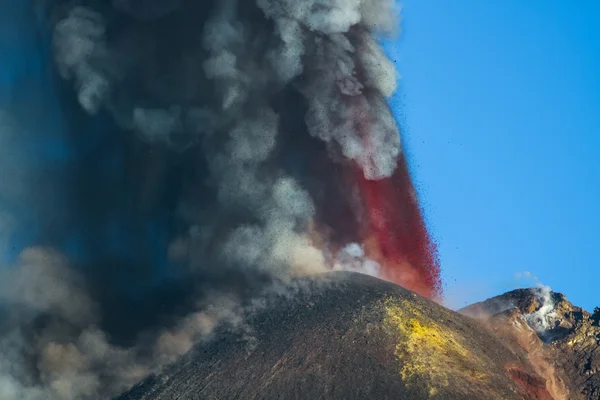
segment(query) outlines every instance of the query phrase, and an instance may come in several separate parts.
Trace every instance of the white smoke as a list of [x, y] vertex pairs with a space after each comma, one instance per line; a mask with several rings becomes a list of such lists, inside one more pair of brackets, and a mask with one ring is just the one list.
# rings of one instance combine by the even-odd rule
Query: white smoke
[[538, 278], [529, 271], [516, 273], [515, 278], [526, 278], [534, 281], [536, 287], [535, 291], [539, 306], [534, 312], [523, 315], [528, 323], [538, 334], [542, 334], [553, 328], [553, 324], [556, 318], [555, 305], [552, 295], [552, 291], [550, 287], [541, 283]]
[[358, 243], [350, 243], [343, 248], [338, 254], [335, 260], [334, 266], [334, 270], [358, 272], [376, 277], [379, 277], [381, 267], [377, 262], [366, 257], [364, 250]]
[[552, 296], [551, 288], [548, 286], [539, 284], [538, 289], [538, 298], [541, 305], [540, 308], [532, 313], [525, 315], [527, 321], [538, 333], [542, 333], [552, 328], [556, 316], [555, 309], [555, 305]]

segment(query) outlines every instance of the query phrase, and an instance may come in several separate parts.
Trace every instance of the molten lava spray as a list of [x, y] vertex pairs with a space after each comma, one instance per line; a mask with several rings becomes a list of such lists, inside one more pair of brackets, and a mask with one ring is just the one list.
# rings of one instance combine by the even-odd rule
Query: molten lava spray
[[294, 276], [344, 269], [374, 274], [433, 298], [440, 296], [440, 272], [433, 244], [428, 235], [402, 149], [398, 126], [385, 99], [396, 89], [396, 70], [377, 41], [378, 36], [395, 33], [399, 17], [394, 0], [51, 0], [38, 1], [4, 0], [0, 24], [9, 31], [1, 42], [0, 117], [0, 248], [5, 266], [0, 271], [0, 399], [107, 399], [182, 355], [222, 324], [241, 330], [248, 299]]
[[364, 206], [363, 213], [362, 240], [365, 245], [367, 256], [380, 264], [382, 268], [381, 277], [411, 289], [429, 298], [435, 298], [441, 294], [440, 270], [435, 245], [430, 239], [405, 160], [402, 156], [392, 177], [374, 181], [366, 179], [357, 171], [357, 183]]

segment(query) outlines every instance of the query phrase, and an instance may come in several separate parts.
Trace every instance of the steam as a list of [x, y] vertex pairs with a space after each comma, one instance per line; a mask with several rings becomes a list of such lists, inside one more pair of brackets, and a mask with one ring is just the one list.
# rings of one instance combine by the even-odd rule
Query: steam
[[[52, 49], [51, 71], [62, 78], [62, 87], [49, 103], [58, 104], [65, 123], [49, 129], [40, 123], [26, 137], [41, 137], [44, 131], [73, 151], [49, 172], [35, 172], [60, 194], [46, 209], [38, 205], [46, 200], [36, 197], [36, 226], [17, 259], [0, 271], [0, 399], [92, 399], [112, 397], [186, 353], [199, 341], [210, 339], [216, 329], [244, 329], [244, 315], [256, 308], [257, 297], [267, 287], [276, 287], [293, 277], [340, 269], [377, 275], [381, 266], [367, 257], [361, 244], [351, 236], [333, 261], [314, 232], [335, 201], [350, 205], [357, 194], [340, 184], [320, 190], [316, 183], [336, 181], [337, 169], [358, 166], [368, 181], [392, 177], [401, 154], [399, 130], [385, 100], [396, 88], [396, 70], [377, 42], [377, 35], [395, 33], [399, 15], [392, 0], [358, 0], [152, 1], [113, 0], [110, 6], [99, 0], [48, 1], [43, 14]], [[23, 189], [25, 167], [19, 159], [1, 158], [0, 167], [9, 161], [18, 173], [0, 181], [0, 206], [22, 203], [24, 194], [39, 190], [35, 183]], [[0, 115], [0, 155], [21, 138], [11, 121], [14, 105], [8, 104]], [[18, 216], [0, 208], [0, 250], [9, 249], [15, 225], [28, 226]], [[306, 172], [319, 162], [326, 169], [317, 176]]]
[[376, 262], [366, 257], [364, 250], [358, 243], [351, 243], [344, 247], [340, 252], [334, 265], [334, 269], [347, 271], [358, 272], [373, 276], [379, 276], [380, 270], [380, 265]]
[[552, 296], [550, 287], [545, 285], [538, 285], [537, 296], [541, 305], [539, 309], [529, 314], [525, 315], [526, 319], [530, 325], [535, 328], [536, 332], [543, 333], [552, 328], [553, 317], [555, 317], [555, 305]]
[[527, 271], [523, 272], [517, 273], [515, 277], [519, 278], [523, 277], [533, 279], [536, 285], [535, 292], [539, 305], [539, 306], [534, 312], [524, 315], [525, 318], [529, 325], [540, 335], [546, 333], [549, 329], [553, 328], [553, 323], [556, 317], [555, 304], [552, 296], [552, 292], [550, 287], [539, 282], [538, 278]]

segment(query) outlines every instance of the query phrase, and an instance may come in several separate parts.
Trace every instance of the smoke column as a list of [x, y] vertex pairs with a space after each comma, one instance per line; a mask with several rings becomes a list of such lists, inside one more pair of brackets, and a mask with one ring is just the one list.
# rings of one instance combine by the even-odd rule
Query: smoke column
[[188, 351], [197, 341], [208, 339], [217, 325], [242, 330], [246, 300], [291, 277], [342, 269], [377, 275], [435, 299], [442, 294], [436, 250], [427, 232], [403, 152], [398, 127], [385, 100], [396, 89], [396, 70], [377, 42], [378, 36], [395, 34], [399, 15], [392, 0], [171, 0], [39, 0], [31, 3], [3, 0], [0, 79], [0, 242], [4, 266], [0, 273], [0, 399], [85, 399], [110, 398]]

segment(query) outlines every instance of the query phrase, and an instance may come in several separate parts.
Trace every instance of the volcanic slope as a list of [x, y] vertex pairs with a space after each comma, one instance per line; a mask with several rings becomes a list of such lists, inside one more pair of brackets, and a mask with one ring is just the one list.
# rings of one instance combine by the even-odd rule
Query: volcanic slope
[[600, 309], [593, 314], [569, 302], [563, 294], [544, 289], [518, 289], [472, 305], [458, 311], [464, 314], [478, 319], [511, 347], [518, 346], [524, 349], [537, 372], [547, 379], [548, 387], [554, 398], [595, 400], [600, 399]]
[[169, 367], [159, 376], [151, 376], [121, 396], [117, 400], [226, 399], [329, 399], [553, 399], [545, 388], [545, 381], [535, 371], [522, 348], [509, 348], [479, 323], [471, 318], [458, 314], [397, 285], [364, 275], [352, 273], [333, 273], [317, 279], [298, 279], [280, 290], [274, 291], [261, 302], [254, 305], [257, 310], [248, 319], [244, 329], [221, 331], [210, 341], [198, 345], [179, 361]]

